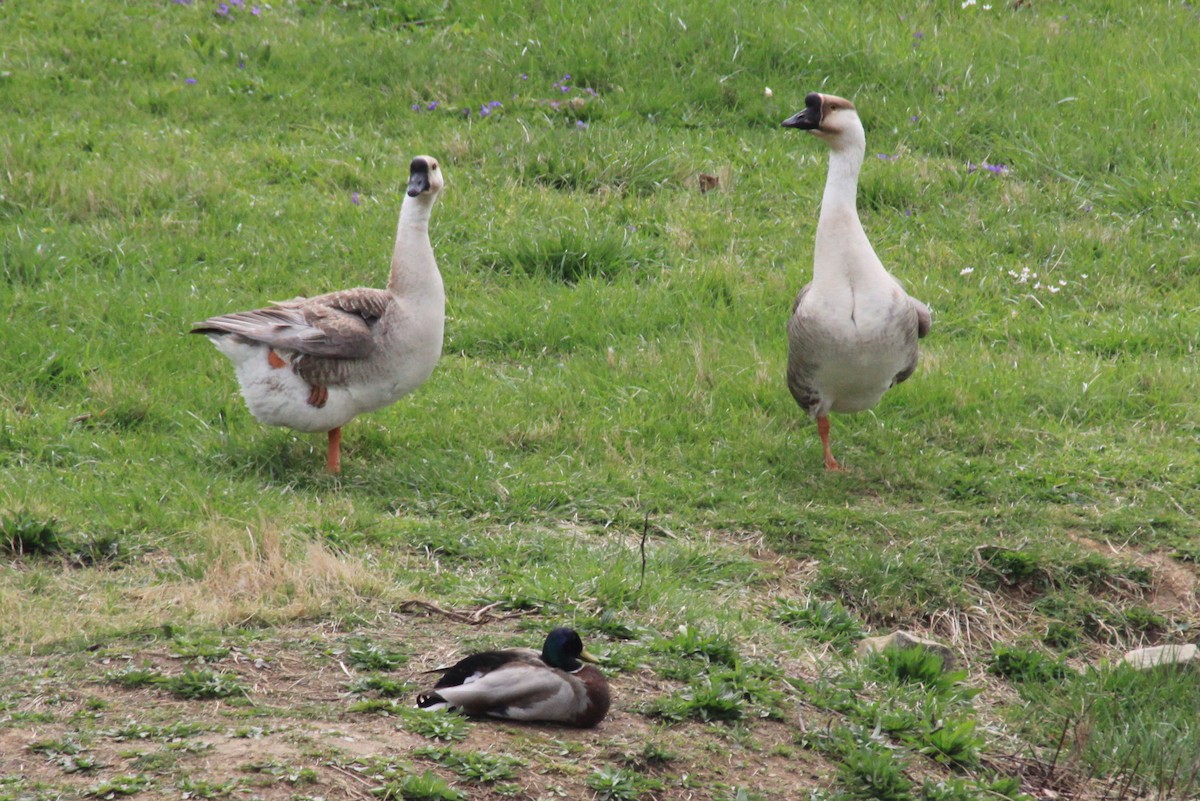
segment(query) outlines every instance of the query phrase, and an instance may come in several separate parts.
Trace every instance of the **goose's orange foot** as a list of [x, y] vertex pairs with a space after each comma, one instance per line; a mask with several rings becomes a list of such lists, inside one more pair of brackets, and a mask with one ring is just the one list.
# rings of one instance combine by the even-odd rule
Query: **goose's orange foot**
[[816, 421], [819, 435], [822, 443], [824, 455], [825, 468], [830, 471], [842, 471], [843, 469], [832, 455], [830, 443], [830, 426], [828, 417], [818, 417]]
[[308, 405], [318, 408], [323, 408], [328, 401], [329, 393], [327, 387], [320, 385], [311, 385], [310, 394], [308, 398]]
[[267, 358], [268, 364], [275, 369], [279, 369], [287, 366], [287, 362], [278, 355], [272, 348], [268, 350]]

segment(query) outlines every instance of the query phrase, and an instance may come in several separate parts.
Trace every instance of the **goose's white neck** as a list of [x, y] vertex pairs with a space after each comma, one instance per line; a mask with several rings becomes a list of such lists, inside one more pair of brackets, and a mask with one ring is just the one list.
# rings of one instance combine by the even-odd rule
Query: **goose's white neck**
[[429, 221], [434, 200], [427, 196], [410, 197], [406, 196], [402, 204], [397, 229], [388, 288], [395, 295], [410, 295], [430, 291], [442, 292], [442, 284], [429, 238]]
[[831, 148], [828, 175], [822, 199], [814, 253], [814, 281], [818, 283], [833, 281], [855, 283], [884, 270], [862, 228], [857, 209], [857, 185], [865, 154], [865, 140], [861, 137], [847, 137]]

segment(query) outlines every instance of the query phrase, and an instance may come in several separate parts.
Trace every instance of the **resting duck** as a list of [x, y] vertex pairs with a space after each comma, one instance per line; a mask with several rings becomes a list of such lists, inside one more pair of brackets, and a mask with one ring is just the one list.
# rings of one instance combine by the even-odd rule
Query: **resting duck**
[[842, 469], [831, 453], [828, 414], [857, 412], [873, 407], [887, 390], [911, 376], [918, 363], [918, 338], [926, 336], [932, 324], [929, 308], [909, 296], [880, 263], [861, 225], [856, 206], [857, 181], [865, 154], [865, 132], [854, 105], [844, 98], [813, 92], [806, 96], [805, 109], [784, 121], [782, 126], [810, 131], [832, 149], [816, 234], [813, 279], [796, 297], [788, 327], [787, 385], [800, 407], [816, 420], [827, 470]]
[[341, 427], [360, 414], [387, 406], [419, 387], [432, 373], [442, 350], [445, 301], [443, 284], [430, 243], [428, 226], [431, 210], [444, 182], [437, 159], [420, 155], [411, 161], [407, 191], [400, 212], [387, 289], [357, 288], [278, 303], [268, 308], [217, 316], [196, 324], [191, 333], [206, 334], [221, 352], [233, 361], [243, 397], [252, 415], [263, 424], [283, 426], [304, 432], [328, 432], [327, 471], [340, 472]]
[[540, 654], [533, 649], [521, 648], [484, 652], [469, 656], [447, 668], [438, 668], [443, 674], [431, 691], [417, 696], [417, 706], [426, 709], [461, 709], [471, 716], [486, 716], [523, 721], [555, 722], [583, 728], [594, 727], [604, 718], [610, 706], [610, 694], [606, 680], [597, 669], [580, 661], [597, 662], [586, 650], [578, 634], [570, 628], [560, 627], [549, 632]]

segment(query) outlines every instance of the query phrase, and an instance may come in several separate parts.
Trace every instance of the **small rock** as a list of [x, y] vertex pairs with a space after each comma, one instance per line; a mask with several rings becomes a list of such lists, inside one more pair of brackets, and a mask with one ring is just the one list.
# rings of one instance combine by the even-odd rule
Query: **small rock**
[[944, 670], [951, 670], [955, 668], [958, 662], [957, 654], [948, 646], [912, 633], [898, 630], [890, 634], [876, 637], [865, 638], [859, 642], [856, 651], [857, 656], [861, 658], [873, 653], [891, 649], [903, 650], [912, 647], [919, 646], [938, 654], [942, 657]]
[[1168, 645], [1136, 649], [1125, 654], [1123, 658], [1124, 662], [1137, 669], [1147, 669], [1163, 665], [1191, 663], [1200, 668], [1200, 648], [1193, 643], [1183, 645]]

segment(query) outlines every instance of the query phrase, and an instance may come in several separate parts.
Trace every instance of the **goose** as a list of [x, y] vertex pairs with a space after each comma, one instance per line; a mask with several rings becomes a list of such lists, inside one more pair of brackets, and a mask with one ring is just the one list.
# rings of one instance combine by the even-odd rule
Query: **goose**
[[582, 728], [594, 727], [605, 717], [611, 705], [608, 683], [598, 669], [583, 663], [597, 660], [587, 652], [577, 632], [567, 627], [557, 627], [546, 636], [541, 652], [526, 647], [476, 653], [437, 671], [444, 673], [431, 690], [417, 696], [417, 707], [425, 710], [460, 709], [469, 715], [532, 722], [554, 722]]
[[860, 223], [856, 203], [857, 184], [865, 153], [865, 132], [853, 102], [834, 95], [812, 92], [805, 97], [805, 108], [781, 123], [785, 127], [810, 131], [830, 148], [829, 167], [817, 224], [812, 281], [803, 287], [796, 298], [788, 325], [787, 386], [800, 407], [816, 421], [827, 471], [842, 469], [831, 452], [828, 413], [853, 413], [874, 407], [888, 389], [911, 377], [918, 363], [918, 340], [929, 332], [932, 318], [926, 305], [906, 294], [901, 285], [881, 264]]
[[440, 357], [443, 339], [445, 300], [443, 283], [430, 242], [428, 227], [432, 207], [445, 182], [437, 159], [418, 155], [410, 163], [407, 191], [401, 206], [387, 289], [360, 287], [277, 303], [266, 308], [211, 317], [195, 325], [190, 332], [205, 335], [233, 362], [244, 399], [251, 414], [261, 423], [291, 428], [303, 432], [328, 432], [326, 471], [337, 474], [341, 468], [341, 428], [357, 415], [392, 404], [427, 381]]

